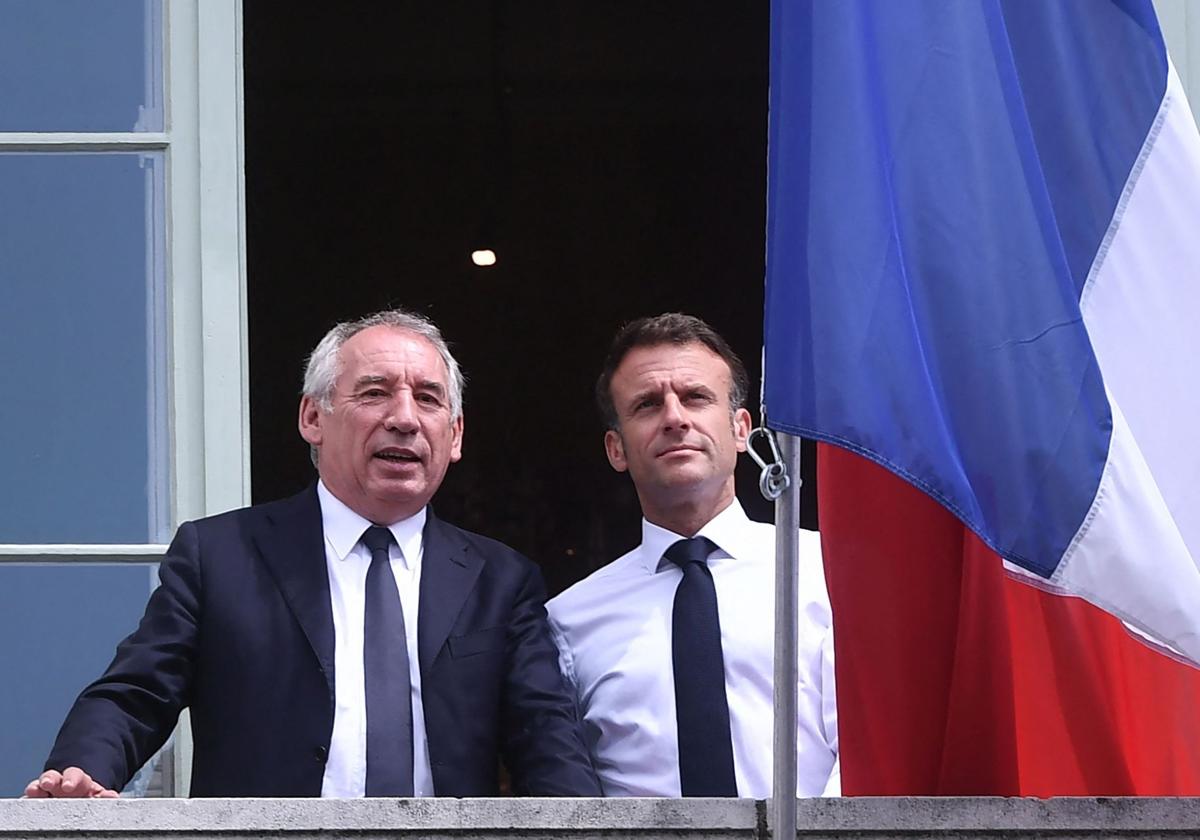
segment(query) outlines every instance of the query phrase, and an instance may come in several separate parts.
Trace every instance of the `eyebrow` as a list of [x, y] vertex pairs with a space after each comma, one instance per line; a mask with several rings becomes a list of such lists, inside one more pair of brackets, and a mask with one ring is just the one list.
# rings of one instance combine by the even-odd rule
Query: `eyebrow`
[[[356, 380], [354, 384], [355, 390], [372, 385], [387, 385], [391, 383], [392, 378], [384, 375], [377, 375], [365, 375]], [[414, 390], [418, 390], [433, 391], [439, 394], [444, 394], [446, 390], [442, 383], [435, 380], [421, 380], [414, 385]]]
[[442, 383], [435, 380], [422, 380], [417, 383], [414, 390], [425, 390], [437, 392], [440, 395], [445, 394], [446, 390]]
[[635, 408], [644, 401], [657, 398], [661, 399], [661, 391], [656, 388], [648, 388], [631, 396], [627, 403], [627, 408], [631, 409]]
[[[645, 400], [662, 399], [662, 392], [659, 388], [651, 387], [635, 394], [628, 400], [628, 408], [633, 409]], [[715, 397], [718, 392], [705, 383], [697, 381], [683, 384], [676, 392], [684, 394], [698, 393]]]

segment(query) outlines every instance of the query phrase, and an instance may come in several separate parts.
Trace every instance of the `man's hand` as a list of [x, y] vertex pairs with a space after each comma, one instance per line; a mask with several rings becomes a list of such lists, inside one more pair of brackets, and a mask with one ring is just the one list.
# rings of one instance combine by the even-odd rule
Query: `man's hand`
[[70, 767], [61, 773], [55, 770], [48, 770], [28, 784], [24, 793], [24, 798], [118, 798], [118, 792], [104, 787], [79, 767]]

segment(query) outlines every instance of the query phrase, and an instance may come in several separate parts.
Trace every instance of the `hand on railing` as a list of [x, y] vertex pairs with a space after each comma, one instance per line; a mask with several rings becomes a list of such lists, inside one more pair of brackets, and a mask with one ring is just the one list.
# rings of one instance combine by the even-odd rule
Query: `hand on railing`
[[104, 787], [79, 767], [70, 767], [61, 773], [55, 770], [48, 770], [28, 784], [24, 793], [24, 798], [118, 798], [119, 792]]

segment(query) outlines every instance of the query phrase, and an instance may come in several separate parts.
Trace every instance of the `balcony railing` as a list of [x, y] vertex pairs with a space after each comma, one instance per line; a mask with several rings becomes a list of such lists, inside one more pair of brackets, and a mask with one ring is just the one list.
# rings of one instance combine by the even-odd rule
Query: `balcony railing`
[[[402, 838], [502, 840], [617, 840], [628, 837], [700, 840], [774, 840], [767, 801], [702, 799], [492, 799], [328, 800], [265, 799], [147, 800], [0, 800], [0, 840], [103, 837], [107, 840], [182, 840], [211, 837], [215, 840], [270, 837], [279, 840]], [[1027, 837], [1065, 840], [1086, 837], [1150, 838], [1200, 836], [1200, 799], [1060, 798], [1046, 800], [990, 798], [847, 798], [802, 800], [797, 803], [797, 836], [804, 838], [936, 838], [960, 840]]]

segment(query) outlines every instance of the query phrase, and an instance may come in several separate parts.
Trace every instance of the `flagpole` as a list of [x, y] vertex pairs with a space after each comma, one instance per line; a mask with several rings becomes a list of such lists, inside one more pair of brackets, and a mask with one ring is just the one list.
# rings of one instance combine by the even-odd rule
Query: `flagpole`
[[775, 617], [774, 663], [773, 794], [771, 805], [774, 840], [793, 840], [796, 836], [796, 809], [797, 767], [796, 762], [797, 680], [798, 540], [801, 479], [800, 474], [801, 439], [791, 435], [776, 432], [779, 451], [786, 475], [790, 479], [776, 502], [775, 516], [776, 532]]

